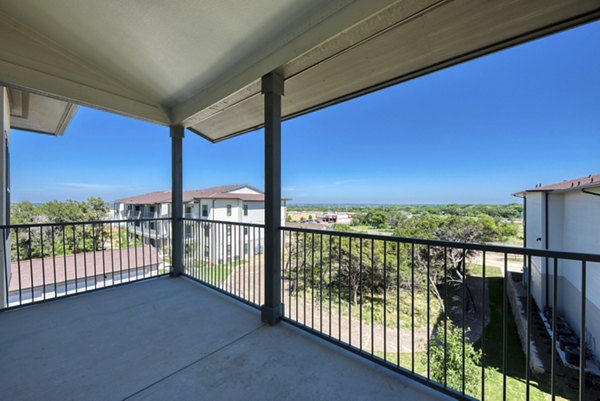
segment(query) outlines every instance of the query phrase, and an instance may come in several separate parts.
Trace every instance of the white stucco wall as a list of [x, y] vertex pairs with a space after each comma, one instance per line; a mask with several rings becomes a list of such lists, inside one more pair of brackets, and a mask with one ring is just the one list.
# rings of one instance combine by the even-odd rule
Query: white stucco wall
[[[537, 249], [545, 249], [544, 225], [545, 205], [543, 193], [535, 192], [537, 193], [527, 193], [526, 198], [527, 206], [525, 227], [527, 240], [526, 247]], [[544, 290], [545, 289], [543, 275], [545, 260], [533, 256], [531, 270], [531, 284], [532, 294], [538, 306], [543, 307], [545, 299]]]
[[[549, 250], [600, 254], [600, 197], [584, 193], [579, 190], [552, 192], [548, 194], [548, 239], [544, 238], [545, 225], [544, 194], [530, 192], [527, 196], [527, 219], [526, 223], [527, 247], [544, 248], [547, 240]], [[558, 312], [566, 317], [572, 329], [579, 333], [580, 328], [581, 298], [581, 262], [559, 259], [558, 268]], [[595, 290], [600, 287], [600, 265], [595, 263], [587, 263], [586, 339], [598, 359], [600, 352], [596, 344], [600, 339], [600, 291]], [[543, 307], [545, 300], [545, 278], [543, 274], [544, 259], [535, 258], [540, 267], [532, 268], [532, 293], [539, 307]], [[550, 259], [548, 269], [548, 302], [552, 303], [553, 269], [553, 260]], [[543, 241], [536, 241], [540, 236]]]
[[[578, 191], [569, 191], [560, 196], [564, 201], [562, 225], [555, 228], [561, 232], [561, 250], [568, 251], [598, 254], [600, 250], [600, 197], [591, 195]], [[600, 308], [600, 291], [593, 290], [600, 287], [600, 265], [589, 262], [587, 269], [588, 300]], [[577, 262], [566, 262], [561, 262], [559, 273], [579, 291], [581, 290], [581, 264]], [[554, 228], [550, 225], [551, 233], [555, 232]], [[550, 223], [555, 222], [551, 218]]]

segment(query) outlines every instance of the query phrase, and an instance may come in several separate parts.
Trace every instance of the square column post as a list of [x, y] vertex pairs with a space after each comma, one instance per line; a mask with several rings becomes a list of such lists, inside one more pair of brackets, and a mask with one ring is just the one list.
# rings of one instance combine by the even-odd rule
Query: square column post
[[170, 126], [170, 132], [172, 152], [171, 165], [172, 163], [171, 220], [172, 239], [171, 248], [171, 270], [170, 274], [173, 278], [179, 276], [183, 270], [184, 239], [183, 224], [183, 199], [182, 176], [182, 140], [184, 137], [184, 127], [180, 125]]
[[[0, 86], [0, 226], [5, 226], [10, 225], [10, 164], [9, 151], [10, 129], [10, 105], [7, 88]], [[8, 290], [11, 278], [10, 229], [0, 229], [0, 309], [5, 308], [8, 304]]]
[[279, 321], [283, 314], [283, 305], [281, 301], [281, 98], [284, 93], [284, 82], [282, 77], [275, 73], [270, 73], [262, 77], [262, 94], [264, 95], [265, 131], [265, 273], [264, 296], [265, 302], [261, 309], [261, 317], [263, 322], [273, 325]]

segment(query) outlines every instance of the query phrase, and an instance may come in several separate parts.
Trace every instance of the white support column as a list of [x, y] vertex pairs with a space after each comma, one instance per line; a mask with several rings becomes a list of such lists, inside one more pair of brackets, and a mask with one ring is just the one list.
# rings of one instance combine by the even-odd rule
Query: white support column
[[[5, 226], [10, 224], [10, 165], [9, 150], [10, 128], [10, 107], [7, 89], [0, 86], [0, 192], [0, 226]], [[0, 229], [0, 308], [6, 307], [8, 300], [8, 288], [11, 277], [10, 238], [10, 231], [6, 229]]]

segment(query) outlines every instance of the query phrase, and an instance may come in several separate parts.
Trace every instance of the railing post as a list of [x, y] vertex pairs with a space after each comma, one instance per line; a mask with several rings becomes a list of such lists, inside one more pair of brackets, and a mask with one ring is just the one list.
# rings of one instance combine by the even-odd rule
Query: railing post
[[264, 288], [265, 302], [261, 309], [261, 317], [263, 322], [273, 325], [279, 321], [283, 314], [283, 305], [281, 301], [281, 172], [281, 97], [284, 93], [284, 82], [281, 76], [272, 72], [262, 77], [262, 92], [264, 96], [265, 134], [265, 283]]
[[170, 132], [172, 151], [172, 189], [171, 218], [172, 232], [171, 255], [171, 277], [177, 277], [182, 273], [183, 267], [183, 255], [184, 251], [183, 234], [183, 223], [182, 219], [183, 213], [182, 165], [182, 140], [184, 137], [184, 127], [180, 125], [170, 126]]

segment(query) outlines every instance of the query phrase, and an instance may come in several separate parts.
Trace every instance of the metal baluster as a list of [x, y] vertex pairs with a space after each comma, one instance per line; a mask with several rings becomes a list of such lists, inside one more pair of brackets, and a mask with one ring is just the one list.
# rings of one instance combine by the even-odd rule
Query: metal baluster
[[[527, 326], [526, 329], [526, 350], [525, 354], [526, 358], [525, 373], [526, 400], [529, 401], [530, 397], [530, 373], [531, 337], [532, 323], [531, 310], [532, 306], [530, 286], [527, 286], [526, 313]], [[530, 283], [531, 281], [531, 269], [528, 269], [527, 274], [527, 282]], [[509, 280], [508, 274], [504, 280]], [[546, 273], [548, 270], [546, 267]]]
[[374, 247], [374, 240], [371, 240], [371, 301], [370, 299], [371, 305], [371, 354], [374, 354], [374, 274], [375, 268]]
[[53, 268], [54, 288], [54, 296], [56, 297], [58, 296], [57, 287], [56, 263], [55, 248], [55, 236], [54, 229], [55, 231], [55, 226], [50, 226], [51, 230], [52, 253], [53, 263]]
[[75, 292], [78, 293], [78, 282], [79, 278], [78, 276], [77, 255], [77, 247], [76, 230], [76, 226], [74, 223], [72, 226], [73, 230], [72, 235], [73, 233], [73, 255], [74, 263], [75, 283]]
[[349, 248], [348, 265], [348, 269], [349, 297], [348, 295], [349, 303], [348, 305], [349, 309], [348, 317], [349, 325], [348, 323], [349, 330], [349, 334], [348, 343], [352, 346], [352, 304], [354, 301], [352, 298], [353, 293], [352, 276], [352, 262], [351, 264], [352, 256], [352, 246], [351, 237], [349, 237], [348, 240], [349, 245], [348, 250]]
[[384, 341], [384, 358], [387, 362], [387, 241], [384, 240], [384, 253], [383, 266], [384, 272], [383, 270], [384, 276], [384, 305], [383, 309], [384, 315], [383, 335]]
[[485, 359], [486, 351], [485, 345], [486, 333], [485, 312], [486, 308], [485, 304], [486, 296], [486, 253], [487, 252], [483, 251], [482, 258], [482, 317], [481, 326], [482, 324], [481, 333], [481, 363], [482, 367], [481, 376], [481, 401], [485, 401], [485, 373], [486, 363]]
[[400, 249], [400, 243], [396, 241], [396, 256], [397, 260], [396, 267], [397, 269], [396, 276], [396, 322], [397, 328], [396, 332], [397, 338], [397, 359], [396, 364], [399, 368], [400, 364], [400, 353], [401, 349], [400, 334], [400, 316], [401, 312], [400, 307], [400, 285], [401, 281], [400, 276], [400, 256], [401, 258]]
[[332, 332], [332, 313], [331, 315], [332, 309], [332, 283], [333, 285], [332, 278], [332, 246], [333, 238], [330, 234], [329, 239], [329, 247], [328, 245], [329, 251], [329, 286], [328, 284], [329, 290], [329, 335], [331, 338]]
[[[558, 284], [558, 259], [554, 257], [553, 276], [553, 295], [552, 306], [553, 310], [552, 329], [552, 337], [551, 360], [551, 401], [555, 401], [556, 379], [556, 345], [557, 347], [556, 323], [558, 316], [557, 308]], [[528, 270], [530, 270], [531, 262], [529, 262], [529, 266]], [[528, 282], [528, 287], [530, 286], [530, 282]], [[531, 259], [531, 256], [528, 258]]]
[[112, 222], [109, 223], [110, 241], [111, 263], [111, 269], [112, 285], [116, 284], [115, 283], [114, 266], [114, 254], [113, 235], [113, 229]]
[[31, 293], [31, 302], [34, 302], [34, 277], [32, 261], [32, 250], [31, 241], [32, 243], [31, 234], [31, 227], [28, 227], [28, 251], [30, 270]]
[[62, 230], [63, 250], [63, 254], [64, 274], [64, 279], [65, 279], [64, 283], [65, 291], [65, 295], [69, 294], [68, 293], [68, 281], [67, 274], [66, 253], [66, 236], [65, 232], [66, 226], [62, 226]]
[[414, 313], [415, 305], [414, 297], [415, 283], [414, 270], [415, 266], [414, 262], [415, 256], [415, 252], [414, 243], [411, 243], [411, 304], [411, 370], [414, 375], [414, 369], [415, 361], [414, 363], [415, 355], [415, 335], [414, 331], [415, 327]]
[[586, 306], [587, 301], [586, 290], [587, 270], [586, 261], [584, 260], [581, 265], [581, 294], [580, 329], [580, 347], [579, 345], [580, 353], [579, 380], [579, 401], [585, 401], [585, 380], [586, 358], [586, 344], [585, 340], [586, 336]]
[[320, 261], [319, 265], [320, 279], [319, 285], [320, 297], [319, 305], [320, 309], [320, 331], [322, 334], [323, 330], [323, 298], [322, 296], [323, 288], [323, 236], [324, 235], [320, 234]]
[[363, 240], [362, 236], [359, 240], [359, 249], [360, 247], [359, 256], [359, 286], [360, 294], [359, 306], [360, 310], [359, 311], [359, 347], [362, 352], [363, 348]]
[[466, 277], [467, 273], [466, 266], [466, 251], [463, 247], [462, 254], [462, 264], [463, 268], [462, 281], [462, 303], [463, 308], [462, 313], [462, 394], [465, 394], [466, 385], [465, 380], [465, 372], [466, 366], [465, 362], [466, 354], [465, 350], [466, 344]]
[[[46, 300], [46, 290], [45, 269], [45, 255], [44, 251], [43, 230], [43, 226], [40, 226], [40, 233], [41, 253], [42, 275], [42, 288], [43, 300]], [[4, 238], [1, 239], [4, 241]]]
[[22, 303], [22, 292], [21, 271], [20, 249], [19, 235], [18, 234], [19, 230], [15, 227], [16, 246], [18, 273], [18, 280], [19, 286], [18, 284], [19, 294], [19, 305], [23, 304]]
[[508, 332], [507, 328], [508, 322], [507, 312], [508, 314], [507, 295], [507, 279], [508, 271], [507, 266], [508, 262], [506, 253], [504, 253], [504, 263], [503, 294], [503, 305], [502, 309], [503, 319], [503, 339], [502, 348], [503, 356], [502, 361], [503, 383], [503, 394], [502, 399], [505, 401], [507, 394], [507, 367], [508, 365], [507, 360], [508, 356], [507, 339]]
[[427, 290], [426, 291], [427, 312], [426, 321], [427, 332], [426, 336], [427, 342], [427, 379], [430, 380], [430, 319], [430, 262], [431, 258], [430, 245], [427, 245], [426, 275]]
[[314, 233], [312, 233], [311, 236], [311, 327], [313, 328], [315, 327], [314, 322], [314, 287], [315, 289], [314, 282], [314, 266], [315, 258], [314, 260], [315, 254], [315, 244]]
[[447, 333], [447, 325], [448, 319], [447, 308], [449, 307], [448, 300], [448, 275], [447, 252], [447, 247], [444, 247], [444, 316], [443, 314], [444, 320], [444, 387], [447, 387], [447, 358], [448, 354]]

